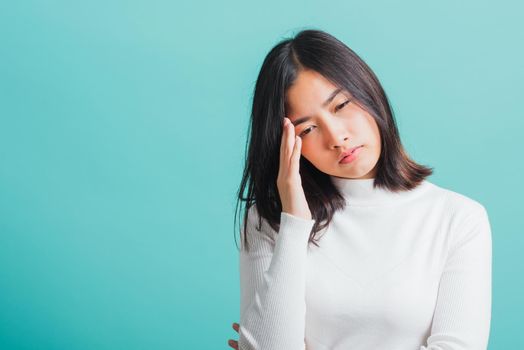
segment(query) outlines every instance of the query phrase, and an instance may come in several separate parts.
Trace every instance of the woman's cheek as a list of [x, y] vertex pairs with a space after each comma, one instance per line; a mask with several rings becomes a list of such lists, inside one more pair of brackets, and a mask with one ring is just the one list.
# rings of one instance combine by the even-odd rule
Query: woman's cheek
[[309, 148], [309, 143], [302, 138], [301, 139], [301, 154], [304, 156], [308, 154]]

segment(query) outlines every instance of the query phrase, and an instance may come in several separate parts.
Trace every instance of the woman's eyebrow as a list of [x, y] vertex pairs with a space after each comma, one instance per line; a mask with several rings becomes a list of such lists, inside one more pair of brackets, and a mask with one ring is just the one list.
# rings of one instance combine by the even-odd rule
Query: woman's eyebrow
[[[333, 91], [322, 105], [324, 107], [326, 107], [340, 92], [344, 89], [340, 88], [337, 88], [337, 89]], [[292, 122], [293, 125], [296, 126], [307, 121], [312, 118], [309, 116], [306, 116], [299, 118]]]

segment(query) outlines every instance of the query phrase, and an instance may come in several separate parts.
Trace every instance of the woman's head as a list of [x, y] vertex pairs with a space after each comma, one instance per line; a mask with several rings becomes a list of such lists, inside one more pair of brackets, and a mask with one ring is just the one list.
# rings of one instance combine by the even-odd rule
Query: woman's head
[[[273, 47], [264, 59], [256, 82], [252, 106], [246, 163], [238, 195], [239, 200], [246, 202], [246, 209], [255, 203], [260, 219], [265, 219], [274, 230], [278, 232], [280, 215], [282, 208], [276, 184], [279, 164], [279, 151], [283, 129], [283, 118], [287, 116], [295, 125], [295, 133], [302, 136], [302, 149], [300, 163], [300, 172], [303, 189], [315, 223], [310, 240], [315, 244], [315, 234], [328, 225], [336, 211], [344, 207], [345, 200], [332, 183], [330, 176], [349, 178], [375, 178], [373, 185], [395, 191], [411, 190], [432, 173], [432, 169], [419, 164], [410, 159], [402, 146], [394, 117], [386, 94], [374, 73], [360, 57], [342, 42], [324, 31], [310, 29], [301, 31], [293, 38], [283, 40]], [[338, 164], [341, 154], [350, 148], [363, 145], [355, 160], [347, 164]], [[334, 91], [338, 92], [328, 104], [322, 105]], [[246, 226], [247, 210], [244, 214], [244, 230]], [[305, 117], [309, 117], [305, 122], [299, 123]], [[246, 186], [249, 192], [244, 198]]]
[[[295, 134], [302, 138], [301, 155], [315, 167], [322, 172], [334, 176], [348, 178], [376, 178], [377, 166], [381, 151], [380, 131], [375, 120], [346, 89], [336, 86], [317, 72], [312, 70], [301, 70], [298, 74], [294, 82], [287, 90], [285, 99], [287, 116], [295, 126]], [[348, 163], [340, 163], [342, 156], [354, 147], [360, 147], [353, 160]]]

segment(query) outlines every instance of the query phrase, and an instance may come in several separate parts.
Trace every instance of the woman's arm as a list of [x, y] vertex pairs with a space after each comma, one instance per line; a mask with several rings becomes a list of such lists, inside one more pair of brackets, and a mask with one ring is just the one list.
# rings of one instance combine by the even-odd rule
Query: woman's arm
[[[302, 218], [283, 212], [281, 214], [280, 230], [277, 234], [264, 223], [260, 232], [255, 229], [259, 217], [253, 205], [248, 214], [248, 233], [249, 253], [241, 248], [240, 255], [240, 281], [241, 297], [239, 337], [238, 344], [240, 350], [262, 349], [267, 350], [305, 350], [305, 315], [306, 311], [305, 298], [306, 266], [307, 246], [310, 233], [315, 221]], [[276, 237], [274, 244], [270, 236]]]
[[437, 302], [432, 325], [431, 334], [427, 340], [427, 346], [422, 346], [419, 350], [440, 350], [444, 349], [457, 350], [486, 350], [488, 342], [490, 329], [492, 286], [492, 244], [490, 223], [485, 208], [479, 203], [451, 232], [451, 248], [444, 268], [439, 287]]
[[314, 223], [305, 195], [300, 174], [301, 138], [295, 135], [293, 126], [289, 119], [284, 116], [279, 162], [279, 170], [276, 182], [282, 206], [278, 235], [269, 225], [262, 225], [260, 232], [256, 230], [259, 217], [256, 205], [251, 206], [248, 210], [247, 234], [249, 251], [241, 249], [240, 256], [241, 307], [239, 334], [239, 350], [261, 349], [268, 350], [304, 350], [306, 303], [305, 305], [306, 260], [309, 237]]

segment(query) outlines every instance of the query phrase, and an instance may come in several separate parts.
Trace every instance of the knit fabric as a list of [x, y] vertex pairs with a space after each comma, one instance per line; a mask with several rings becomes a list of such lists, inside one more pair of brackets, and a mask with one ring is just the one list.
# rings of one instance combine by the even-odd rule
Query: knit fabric
[[239, 259], [241, 301], [240, 309], [239, 350], [261, 349], [266, 350], [482, 350], [487, 348], [491, 317], [492, 247], [490, 223], [485, 207], [475, 200], [424, 180], [416, 189], [397, 193], [373, 186], [374, 179], [350, 179], [331, 176], [331, 180], [345, 198], [346, 207], [335, 214], [329, 226], [317, 234], [319, 247], [307, 243], [314, 222], [282, 212], [279, 231], [275, 232], [264, 219], [258, 232], [258, 212], [255, 205], [249, 209], [247, 232], [249, 251], [242, 244]]

